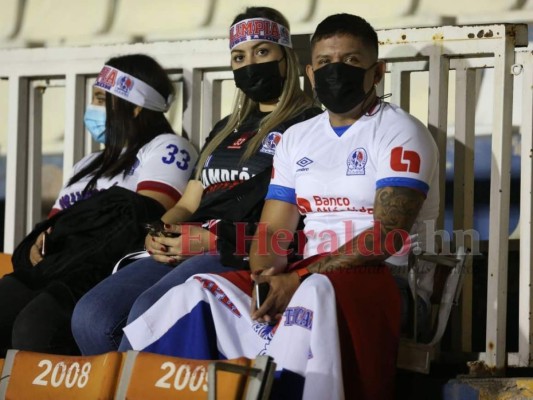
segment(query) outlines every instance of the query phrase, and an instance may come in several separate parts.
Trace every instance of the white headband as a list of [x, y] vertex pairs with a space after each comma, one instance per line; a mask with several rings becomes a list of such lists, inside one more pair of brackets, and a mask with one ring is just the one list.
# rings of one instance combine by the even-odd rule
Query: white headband
[[173, 99], [171, 94], [166, 101], [161, 94], [144, 82], [109, 65], [105, 65], [99, 74], [94, 85], [114, 95], [130, 102], [134, 104], [154, 111], [167, 112]]
[[276, 22], [263, 18], [252, 18], [237, 22], [237, 23], [230, 27], [230, 50], [231, 50], [241, 43], [249, 41], [269, 41], [290, 48], [292, 48], [291, 36], [288, 28]]

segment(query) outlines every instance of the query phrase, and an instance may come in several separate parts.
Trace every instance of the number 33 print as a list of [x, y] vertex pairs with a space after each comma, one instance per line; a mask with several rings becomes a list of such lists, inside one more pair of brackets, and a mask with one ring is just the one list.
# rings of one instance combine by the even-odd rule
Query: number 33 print
[[180, 150], [175, 144], [170, 144], [165, 148], [169, 149], [168, 156], [162, 157], [162, 161], [166, 164], [173, 164], [175, 163], [178, 168], [182, 170], [187, 170], [189, 166], [189, 161], [192, 159], [188, 151], [182, 149]]

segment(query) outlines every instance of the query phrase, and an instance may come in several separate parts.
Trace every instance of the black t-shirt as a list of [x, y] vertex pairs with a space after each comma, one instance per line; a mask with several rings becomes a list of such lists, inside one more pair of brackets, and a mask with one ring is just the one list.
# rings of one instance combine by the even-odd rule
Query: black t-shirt
[[[248, 268], [242, 250], [242, 245], [234, 223], [241, 222], [240, 228], [245, 228], [244, 236], [251, 237], [255, 231], [255, 224], [259, 221], [270, 178], [270, 173], [273, 161], [274, 150], [285, 130], [291, 126], [322, 113], [321, 109], [314, 107], [304, 111], [295, 117], [277, 126], [266, 135], [256, 153], [242, 164], [241, 159], [251, 138], [256, 136], [260, 121], [268, 114], [258, 111], [251, 113], [235, 132], [231, 133], [217, 148], [205, 162], [202, 171], [201, 177], [205, 190], [199, 207], [190, 220], [206, 222], [204, 226], [214, 232], [218, 236], [217, 244], [222, 263], [237, 268]], [[224, 127], [228, 117], [216, 124], [208, 138], [209, 141]], [[245, 253], [249, 251], [250, 241], [244, 241]]]
[[[272, 165], [275, 148], [285, 130], [291, 126], [320, 114], [322, 110], [318, 108], [311, 108], [305, 110], [295, 117], [277, 126], [269, 132], [256, 152], [250, 158], [243, 162], [241, 160], [249, 141], [256, 135], [260, 122], [268, 113], [257, 111], [251, 113], [240, 125], [236, 132], [232, 132], [215, 150], [202, 166], [201, 180], [204, 187], [204, 200], [214, 195], [218, 195], [260, 173]], [[227, 124], [228, 116], [216, 124], [209, 136], [208, 140], [216, 135]]]

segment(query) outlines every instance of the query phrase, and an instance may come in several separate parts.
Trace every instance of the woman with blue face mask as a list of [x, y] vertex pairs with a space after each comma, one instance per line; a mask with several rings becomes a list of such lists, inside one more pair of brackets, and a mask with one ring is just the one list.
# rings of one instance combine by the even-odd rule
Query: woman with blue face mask
[[91, 103], [88, 105], [84, 115], [84, 120], [85, 126], [95, 141], [102, 144], [105, 143], [105, 124], [106, 120], [105, 97], [105, 91], [97, 87], [93, 87]]
[[79, 352], [71, 332], [71, 317], [75, 303], [80, 297], [111, 273], [114, 264], [125, 254], [142, 248], [145, 235], [144, 224], [159, 218], [181, 198], [197, 158], [197, 152], [187, 140], [175, 134], [165, 116], [174, 95], [174, 87], [164, 69], [150, 56], [138, 54], [112, 58], [106, 62], [95, 82], [91, 103], [87, 108], [84, 118], [87, 129], [95, 140], [104, 144], [104, 148], [81, 159], [74, 167], [72, 176], [61, 190], [47, 220], [40, 223], [19, 245], [13, 255], [14, 272], [0, 280], [0, 358], [10, 348], [62, 354], [75, 354]]

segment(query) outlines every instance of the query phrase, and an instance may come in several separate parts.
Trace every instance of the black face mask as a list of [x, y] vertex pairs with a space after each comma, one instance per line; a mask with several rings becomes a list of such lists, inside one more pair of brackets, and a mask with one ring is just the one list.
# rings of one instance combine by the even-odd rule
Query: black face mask
[[240, 89], [250, 98], [256, 102], [266, 102], [278, 99], [282, 93], [283, 85], [283, 81], [279, 69], [279, 61], [272, 61], [270, 62], [252, 64], [242, 67], [233, 71], [236, 86]]
[[363, 101], [369, 93], [365, 93], [364, 88], [364, 81], [366, 72], [376, 64], [366, 69], [349, 65], [341, 62], [327, 64], [314, 72], [315, 82], [315, 90], [320, 101], [328, 110], [338, 114], [346, 113], [354, 108]]

